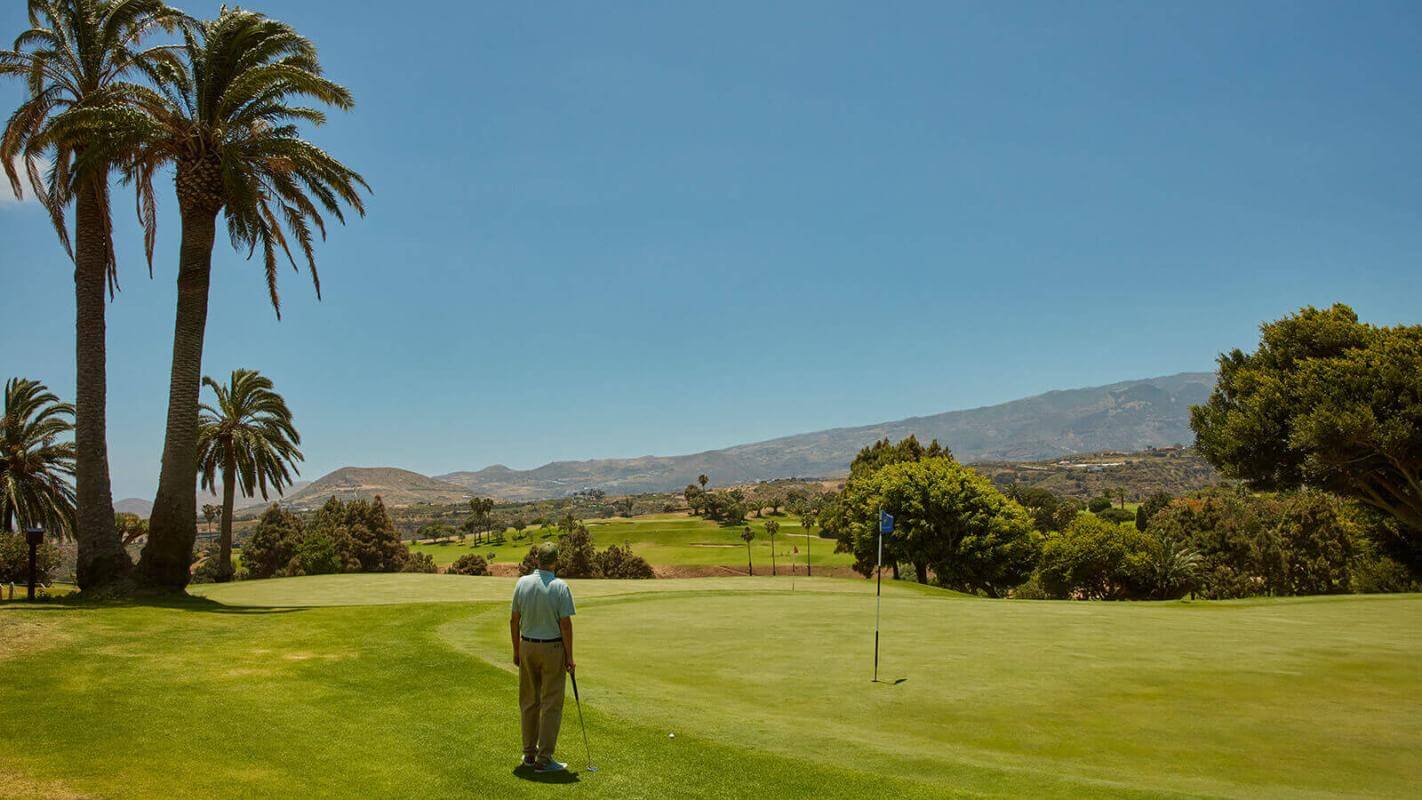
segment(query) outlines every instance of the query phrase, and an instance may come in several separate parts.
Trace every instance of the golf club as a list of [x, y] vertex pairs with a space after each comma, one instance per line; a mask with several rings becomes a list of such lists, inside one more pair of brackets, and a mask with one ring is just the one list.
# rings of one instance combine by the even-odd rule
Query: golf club
[[576, 672], [574, 671], [569, 673], [572, 683], [576, 705], [585, 745], [585, 752], [587, 756], [587, 762], [586, 771], [591, 772], [596, 772], [597, 768], [592, 764], [590, 750], [585, 722], [581, 708], [579, 692], [576, 677]]

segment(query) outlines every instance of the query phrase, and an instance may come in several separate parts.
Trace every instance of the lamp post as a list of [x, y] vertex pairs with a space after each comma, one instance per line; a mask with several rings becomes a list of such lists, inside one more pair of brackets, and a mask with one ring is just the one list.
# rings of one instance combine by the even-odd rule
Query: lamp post
[[26, 536], [28, 547], [28, 601], [32, 602], [35, 598], [36, 584], [36, 570], [37, 550], [44, 537], [44, 528], [39, 526], [33, 526], [26, 529]]

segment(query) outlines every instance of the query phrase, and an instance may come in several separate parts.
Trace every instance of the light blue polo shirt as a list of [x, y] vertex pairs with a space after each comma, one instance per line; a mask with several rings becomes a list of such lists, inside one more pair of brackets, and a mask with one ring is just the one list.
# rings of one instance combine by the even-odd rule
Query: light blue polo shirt
[[561, 636], [559, 619], [573, 616], [576, 612], [571, 591], [564, 581], [556, 577], [555, 572], [539, 569], [519, 579], [514, 590], [511, 610], [520, 614], [520, 635], [537, 639], [555, 639]]

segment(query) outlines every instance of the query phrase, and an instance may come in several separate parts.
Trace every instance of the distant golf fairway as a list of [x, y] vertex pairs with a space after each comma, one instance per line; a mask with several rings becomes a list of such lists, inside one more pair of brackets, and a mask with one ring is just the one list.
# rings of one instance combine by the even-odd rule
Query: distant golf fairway
[[[781, 526], [774, 543], [778, 569], [790, 574], [793, 562], [802, 574], [807, 554], [812, 567], [849, 567], [854, 561], [848, 553], [834, 553], [835, 541], [814, 535], [808, 538], [795, 517], [789, 515], [749, 519], [742, 525], [725, 526], [683, 514], [656, 514], [627, 519], [593, 519], [585, 521], [594, 544], [599, 547], [626, 544], [655, 567], [722, 567], [743, 575], [747, 564], [747, 549], [740, 537], [743, 527], [750, 526], [756, 535], [750, 549], [756, 572], [769, 571], [772, 565], [771, 542], [763, 527], [772, 518]], [[510, 530], [498, 544], [476, 544], [471, 536], [463, 542], [446, 540], [434, 543], [416, 543], [411, 546], [412, 551], [429, 553], [437, 565], [446, 566], [465, 553], [494, 554], [497, 562], [520, 562], [533, 543], [558, 539], [558, 529], [533, 527], [525, 530], [523, 540], [515, 540]]]
[[[873, 585], [861, 580], [799, 579], [739, 578], [636, 582], [580, 581], [577, 659], [597, 771], [559, 788], [513, 776], [517, 753], [516, 683], [507, 654], [506, 596], [512, 580], [434, 575], [351, 575], [248, 582], [201, 589], [209, 596], [167, 605], [113, 607], [0, 605], [0, 711], [9, 723], [0, 743], [0, 796], [83, 797], [704, 797], [1407, 797], [1422, 779], [1422, 595], [1228, 603], [1116, 604], [978, 600], [910, 585], [885, 583], [883, 677], [900, 684], [870, 685]], [[559, 753], [577, 769], [586, 762], [570, 698]]]

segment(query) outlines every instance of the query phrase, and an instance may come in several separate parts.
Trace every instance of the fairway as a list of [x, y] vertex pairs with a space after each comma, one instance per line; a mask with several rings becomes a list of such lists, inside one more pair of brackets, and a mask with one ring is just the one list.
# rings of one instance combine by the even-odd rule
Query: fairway
[[[856, 580], [765, 578], [576, 582], [579, 675], [598, 772], [570, 776], [571, 786], [542, 786], [517, 777], [516, 680], [507, 656], [507, 579], [398, 574], [325, 576], [194, 587], [207, 596], [168, 604], [94, 608], [82, 605], [0, 606], [0, 714], [27, 721], [23, 734], [0, 738], [0, 795], [114, 798], [165, 796], [227, 798], [262, 796], [577, 797], [1406, 797], [1422, 778], [1422, 597], [1415, 595], [1189, 604], [989, 601], [896, 582], [884, 585], [884, 677], [902, 684], [870, 684], [873, 584]], [[570, 705], [559, 752], [577, 769], [586, 763]]]
[[[803, 574], [807, 556], [811, 568], [848, 568], [854, 561], [848, 553], [835, 553], [835, 540], [818, 537], [818, 531], [807, 536], [795, 516], [781, 516], [749, 519], [740, 524], [726, 526], [681, 514], [659, 514], [626, 519], [590, 519], [584, 521], [595, 545], [600, 548], [625, 544], [655, 567], [720, 567], [727, 573], [744, 574], [747, 566], [747, 547], [740, 537], [743, 527], [749, 526], [755, 533], [750, 554], [757, 573], [770, 570], [772, 564], [771, 541], [765, 530], [764, 523], [773, 518], [780, 526], [774, 545], [777, 570], [789, 575], [793, 564]], [[465, 553], [494, 554], [494, 563], [519, 563], [534, 543], [558, 539], [559, 529], [534, 527], [524, 530], [524, 539], [515, 539], [512, 530], [492, 543], [476, 544], [471, 536], [463, 542], [450, 540], [411, 544], [411, 551], [428, 553], [440, 567], [446, 566]]]

